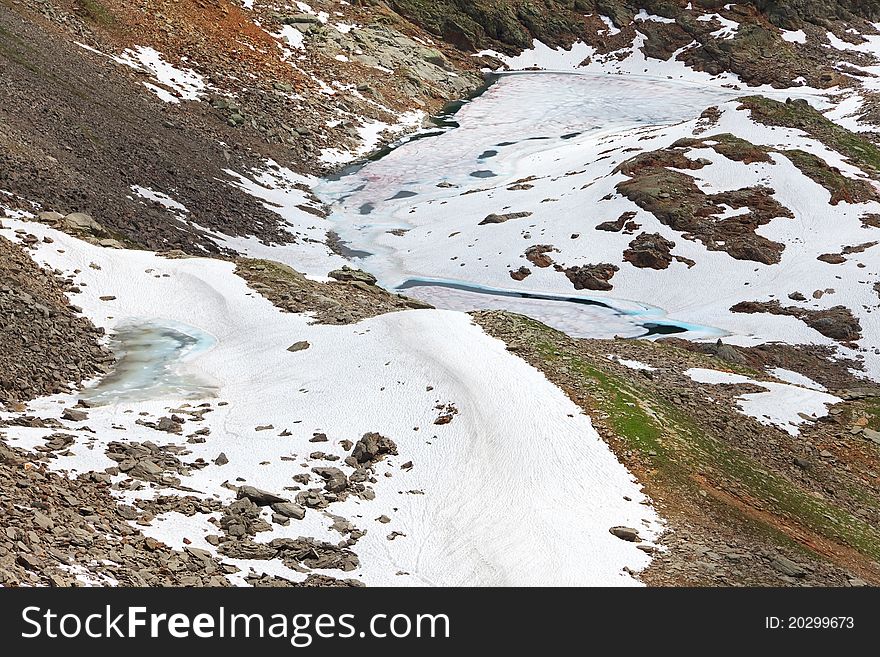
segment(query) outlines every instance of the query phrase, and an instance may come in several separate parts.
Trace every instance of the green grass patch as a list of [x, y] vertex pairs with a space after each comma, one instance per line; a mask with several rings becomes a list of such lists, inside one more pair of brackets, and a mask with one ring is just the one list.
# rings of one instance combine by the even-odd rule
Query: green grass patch
[[[651, 459], [652, 464], [663, 476], [681, 486], [695, 487], [693, 475], [697, 473], [714, 473], [718, 479], [735, 482], [766, 509], [778, 515], [790, 518], [820, 534], [850, 546], [875, 559], [880, 559], [880, 532], [873, 526], [824, 500], [809, 495], [782, 476], [768, 471], [751, 457], [698, 424], [684, 411], [661, 397], [646, 384], [639, 384], [615, 374], [604, 363], [588, 360], [576, 350], [565, 345], [566, 336], [533, 320], [516, 316], [516, 320], [523, 322], [522, 333], [541, 336], [533, 343], [539, 356], [557, 370], [562, 365], [589, 390], [597, 408], [607, 416], [606, 422], [632, 449], [639, 450]], [[873, 421], [880, 423], [880, 404], [877, 404]]]
[[102, 4], [97, 0], [77, 0], [77, 2], [88, 18], [95, 23], [106, 26], [114, 23], [115, 19], [111, 12]]
[[880, 431], [880, 401], [874, 401], [867, 404], [865, 410], [868, 420], [868, 427], [874, 430]]
[[867, 139], [832, 122], [806, 102], [797, 101], [789, 102], [780, 102], [761, 96], [747, 96], [739, 99], [743, 106], [749, 109], [754, 120], [769, 125], [800, 129], [833, 150], [843, 155], [867, 174], [874, 176], [880, 175], [880, 149]]
[[821, 158], [813, 154], [797, 149], [781, 151], [802, 173], [830, 192], [832, 205], [842, 201], [849, 203], [859, 203], [878, 199], [877, 194], [870, 182], [845, 176], [838, 170], [831, 167]]

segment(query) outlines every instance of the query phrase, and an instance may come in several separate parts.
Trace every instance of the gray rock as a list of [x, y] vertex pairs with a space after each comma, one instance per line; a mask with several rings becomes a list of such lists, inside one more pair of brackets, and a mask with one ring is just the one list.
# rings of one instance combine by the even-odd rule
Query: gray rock
[[62, 419], [75, 422], [80, 422], [84, 421], [88, 419], [88, 414], [83, 411], [75, 409], [65, 409], [62, 415]]
[[637, 542], [641, 540], [637, 529], [622, 526], [611, 527], [609, 531], [615, 536], [623, 540], [631, 542]]
[[39, 511], [35, 511], [34, 516], [34, 524], [41, 529], [45, 531], [48, 531], [54, 528], [54, 523], [51, 518]]
[[346, 489], [348, 485], [348, 480], [345, 474], [339, 468], [333, 467], [317, 467], [312, 469], [313, 472], [323, 478], [325, 482], [325, 489], [329, 492], [337, 493]]
[[156, 429], [160, 431], [177, 434], [182, 433], [182, 425], [179, 423], [168, 417], [161, 417], [156, 424]]
[[734, 347], [729, 345], [722, 344], [717, 346], [715, 353], [715, 356], [724, 361], [739, 364], [744, 364], [746, 361], [745, 357]]
[[129, 476], [137, 479], [141, 479], [149, 481], [154, 481], [162, 476], [163, 469], [158, 465], [152, 461], [145, 459], [140, 461], [128, 471]]
[[103, 233], [103, 230], [99, 223], [86, 213], [71, 213], [64, 217], [63, 222], [67, 227], [74, 230], [91, 232], [96, 234]]
[[221, 466], [228, 464], [229, 460], [225, 453], [221, 452], [214, 461], [214, 465]]
[[296, 352], [308, 349], [312, 345], [307, 341], [299, 341], [288, 347], [287, 351], [292, 352]]
[[515, 219], [523, 218], [531, 216], [532, 212], [513, 212], [511, 213], [501, 214], [493, 213], [486, 216], [478, 225], [483, 225], [500, 224]]
[[302, 520], [305, 516], [305, 509], [301, 506], [292, 502], [279, 502], [271, 504], [270, 508], [277, 514], [283, 515], [288, 518], [292, 518], [298, 520]]
[[863, 428], [862, 434], [865, 438], [874, 443], [880, 445], [880, 431], [873, 430], [868, 428]]
[[306, 507], [319, 509], [329, 507], [330, 501], [317, 489], [312, 489], [305, 491], [300, 491], [296, 497], [296, 502], [301, 505]]
[[772, 560], [770, 565], [776, 570], [789, 577], [802, 578], [807, 575], [807, 571], [795, 562], [783, 556], [779, 555]]
[[120, 516], [126, 520], [137, 520], [139, 516], [138, 512], [132, 505], [122, 504], [117, 507], [117, 512]]
[[347, 266], [343, 266], [340, 270], [336, 270], [332, 271], [328, 274], [330, 277], [342, 282], [361, 282], [370, 285], [375, 285], [377, 281], [376, 277], [371, 274], [360, 270], [352, 269]]
[[277, 503], [281, 503], [290, 501], [285, 498], [280, 497], [272, 493], [250, 486], [242, 486], [238, 488], [237, 495], [237, 499], [247, 499], [260, 506], [265, 506]]
[[289, 25], [320, 25], [321, 21], [317, 15], [302, 13], [287, 15], [281, 17], [281, 23]]
[[351, 457], [359, 464], [365, 464], [374, 463], [382, 459], [386, 454], [398, 455], [396, 444], [391, 439], [374, 432], [364, 434], [364, 435], [355, 445], [351, 453]]
[[40, 222], [47, 223], [51, 225], [55, 225], [64, 219], [64, 215], [57, 212], [48, 211], [44, 212], [40, 212], [37, 217]]

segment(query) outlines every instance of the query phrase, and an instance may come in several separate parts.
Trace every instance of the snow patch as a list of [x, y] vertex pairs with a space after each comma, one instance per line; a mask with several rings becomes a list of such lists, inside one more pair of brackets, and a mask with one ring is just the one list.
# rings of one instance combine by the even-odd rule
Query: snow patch
[[132, 191], [140, 197], [144, 199], [156, 202], [168, 209], [182, 215], [188, 214], [189, 210], [182, 204], [164, 193], [158, 192], [149, 188], [136, 185], [131, 186]]
[[806, 42], [807, 34], [801, 29], [793, 31], [787, 30], [782, 30], [781, 35], [782, 39], [788, 42], [797, 43], [801, 43], [801, 44]]
[[608, 354], [607, 358], [624, 366], [634, 370], [647, 371], [656, 371], [657, 368], [654, 367], [636, 360], [626, 359], [612, 354]]
[[203, 77], [196, 72], [190, 69], [176, 67], [165, 61], [160, 53], [150, 47], [144, 46], [137, 46], [126, 50], [120, 55], [111, 58], [116, 62], [135, 69], [147, 71], [159, 85], [143, 81], [145, 86], [161, 98], [164, 102], [177, 103], [184, 101], [198, 100], [207, 87]]
[[819, 418], [827, 415], [829, 406], [841, 402], [840, 398], [817, 390], [796, 385], [760, 381], [738, 374], [702, 368], [691, 368], [684, 373], [698, 383], [713, 385], [726, 384], [750, 384], [765, 388], [767, 392], [743, 394], [737, 397], [737, 404], [742, 413], [755, 419], [762, 424], [776, 426], [793, 436], [799, 435], [799, 426], [808, 420], [804, 416]]

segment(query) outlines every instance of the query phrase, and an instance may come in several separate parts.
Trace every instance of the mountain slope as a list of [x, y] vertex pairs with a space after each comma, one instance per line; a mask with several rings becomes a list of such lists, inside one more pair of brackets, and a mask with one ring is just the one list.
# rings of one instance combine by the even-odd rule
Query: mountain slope
[[[0, 564], [4, 583], [138, 583], [137, 560], [146, 563], [145, 583], [265, 585], [572, 585], [861, 585], [878, 583], [878, 434], [880, 158], [875, 139], [880, 47], [874, 4], [825, 2], [768, 3], [499, 2], [276, 2], [225, 0], [1, 0], [0, 75], [10, 97], [0, 108], [0, 268], [13, 283], [5, 294], [11, 348], [3, 370], [2, 476], [26, 468], [49, 496], [100, 495], [76, 528], [97, 529], [112, 514], [110, 544], [131, 533], [135, 553], [96, 562], [73, 549]], [[14, 532], [50, 532], [41, 515], [20, 513]], [[168, 574], [141, 550], [158, 550], [174, 574]], [[203, 565], [207, 577], [185, 575]]]

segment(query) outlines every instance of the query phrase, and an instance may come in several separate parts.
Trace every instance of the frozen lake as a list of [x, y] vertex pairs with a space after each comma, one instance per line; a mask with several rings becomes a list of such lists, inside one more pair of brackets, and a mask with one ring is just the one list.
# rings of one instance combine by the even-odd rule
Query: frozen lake
[[[551, 171], [547, 164], [577, 157], [597, 159], [604, 134], [633, 133], [694, 118], [706, 107], [734, 98], [735, 92], [658, 79], [582, 74], [530, 72], [504, 75], [481, 96], [463, 105], [454, 118], [458, 126], [426, 138], [410, 140], [382, 157], [339, 179], [323, 181], [315, 190], [333, 209], [334, 230], [348, 249], [361, 255], [356, 264], [376, 275], [383, 286], [398, 289], [409, 280], [433, 280], [431, 288], [410, 286], [407, 292], [445, 309], [503, 308], [526, 314], [568, 333], [580, 337], [645, 336], [645, 312], [662, 323], [663, 311], [635, 300], [627, 301], [601, 296], [606, 305], [584, 306], [584, 299], [569, 286], [531, 289], [528, 282], [503, 287], [472, 267], [456, 276], [447, 275], [451, 266], [446, 248], [448, 219], [468, 213], [474, 225], [489, 214], [506, 208], [498, 190], [528, 185]], [[681, 332], [692, 338], [718, 336], [724, 333], [708, 327], [680, 324]], [[553, 293], [553, 300], [517, 295], [521, 293]], [[468, 245], [494, 237], [485, 231]], [[497, 257], [505, 250], [499, 246]]]

